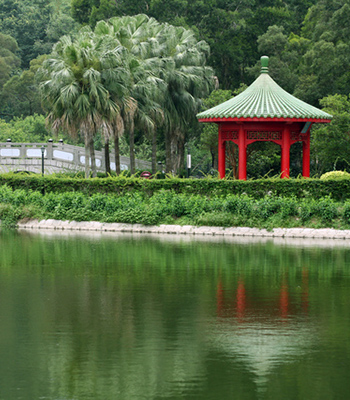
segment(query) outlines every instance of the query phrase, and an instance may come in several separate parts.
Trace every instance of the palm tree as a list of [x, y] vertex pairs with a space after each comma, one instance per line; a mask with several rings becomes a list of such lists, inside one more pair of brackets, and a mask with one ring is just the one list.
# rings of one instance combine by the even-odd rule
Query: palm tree
[[123, 66], [123, 47], [109, 46], [107, 38], [97, 38], [89, 28], [83, 28], [74, 40], [70, 36], [65, 36], [54, 46], [52, 54], [44, 63], [40, 73], [42, 81], [40, 85], [43, 103], [49, 112], [47, 118], [54, 131], [64, 128], [74, 137], [79, 132], [84, 139], [85, 145], [85, 177], [89, 177], [89, 158], [91, 158], [91, 168], [93, 177], [96, 176], [96, 170], [93, 140], [94, 136], [99, 129], [109, 130], [112, 122], [120, 112], [119, 104], [114, 100], [114, 92], [120, 91], [127, 71]]
[[209, 47], [205, 41], [197, 41], [193, 32], [184, 28], [158, 23], [155, 19], [142, 15], [112, 18], [107, 22], [101, 21], [96, 25], [95, 34], [102, 37], [109, 37], [115, 45], [124, 48], [125, 63], [128, 73], [128, 80], [123, 81], [128, 90], [128, 96], [114, 98], [120, 108], [120, 113], [129, 134], [131, 173], [135, 172], [134, 135], [135, 125], [152, 135], [153, 150], [152, 163], [154, 172], [156, 168], [156, 138], [157, 128], [164, 122], [166, 137], [166, 166], [167, 172], [178, 172], [183, 163], [185, 138], [188, 126], [195, 121], [195, 116], [200, 106], [200, 98], [207, 96], [214, 84], [213, 73], [212, 69], [205, 64], [209, 53]]
[[128, 130], [129, 137], [130, 167], [131, 173], [135, 173], [135, 160], [134, 137], [135, 125], [148, 132], [155, 132], [156, 123], [160, 120], [162, 113], [158, 100], [160, 95], [160, 86], [163, 82], [159, 77], [160, 73], [161, 61], [156, 55], [155, 49], [158, 43], [156, 37], [162, 26], [156, 20], [141, 14], [136, 16], [130, 17], [112, 18], [108, 22], [101, 21], [96, 25], [95, 34], [101, 36], [108, 36], [114, 39], [116, 46], [121, 46], [125, 49], [126, 63], [129, 73], [129, 80], [124, 83], [128, 89], [129, 96], [125, 96], [116, 100], [120, 106], [124, 124]]
[[164, 101], [163, 105], [165, 118], [166, 156], [166, 172], [178, 173], [184, 161], [184, 149], [186, 133], [190, 124], [195, 121], [195, 116], [199, 110], [201, 103], [200, 99], [208, 95], [213, 87], [214, 83], [213, 69], [205, 64], [209, 53], [209, 47], [207, 43], [203, 41], [197, 41], [193, 32], [182, 27], [177, 27], [165, 24], [162, 31], [159, 36], [161, 41], [160, 46], [162, 50], [161, 55], [163, 62], [163, 78], [166, 83], [166, 89], [164, 93]]

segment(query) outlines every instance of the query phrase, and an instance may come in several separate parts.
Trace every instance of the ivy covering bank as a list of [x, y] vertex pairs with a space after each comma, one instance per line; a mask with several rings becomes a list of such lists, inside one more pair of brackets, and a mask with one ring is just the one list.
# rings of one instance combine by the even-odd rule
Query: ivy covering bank
[[298, 199], [318, 199], [328, 196], [337, 201], [344, 201], [350, 198], [350, 179], [344, 178], [324, 180], [316, 179], [284, 179], [274, 178], [243, 181], [237, 180], [221, 180], [212, 178], [202, 179], [182, 179], [178, 178], [156, 179], [146, 179], [122, 176], [116, 177], [88, 179], [58, 177], [52, 176], [44, 177], [33, 175], [12, 174], [0, 174], [0, 186], [5, 184], [13, 189], [24, 189], [49, 193], [80, 192], [89, 196], [99, 193], [110, 194], [143, 193], [150, 196], [162, 190], [170, 190], [176, 193], [189, 194], [195, 194], [209, 196], [246, 195], [255, 199], [259, 199], [265, 196], [284, 197], [294, 197]]
[[[316, 181], [295, 181], [291, 180], [238, 182], [207, 180], [151, 180], [129, 179], [72, 180], [48, 178], [12, 178], [0, 187], [0, 219], [4, 227], [15, 227], [19, 220], [27, 218], [133, 223], [139, 223], [147, 225], [168, 224], [179, 224], [225, 226], [243, 226], [264, 228], [285, 227], [331, 227], [339, 229], [350, 229], [350, 202], [348, 181], [321, 182], [335, 185], [316, 186]], [[331, 187], [338, 194], [336, 199], [332, 198]], [[321, 197], [317, 189], [321, 189], [327, 196]], [[315, 193], [314, 198], [309, 193]]]

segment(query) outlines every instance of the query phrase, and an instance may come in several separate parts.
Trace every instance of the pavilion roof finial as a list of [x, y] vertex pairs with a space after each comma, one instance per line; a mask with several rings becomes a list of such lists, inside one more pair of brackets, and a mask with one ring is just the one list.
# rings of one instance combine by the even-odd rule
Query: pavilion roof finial
[[267, 56], [262, 56], [261, 59], [261, 73], [268, 73], [268, 69], [269, 57]]

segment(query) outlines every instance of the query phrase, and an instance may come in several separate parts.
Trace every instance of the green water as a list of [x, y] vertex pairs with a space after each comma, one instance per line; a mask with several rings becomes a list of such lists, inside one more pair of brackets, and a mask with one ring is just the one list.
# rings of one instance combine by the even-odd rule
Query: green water
[[323, 246], [304, 242], [292, 245], [256, 242], [246, 239], [230, 242], [164, 237], [10, 233], [0, 232], [0, 400], [22, 399], [79, 400], [102, 399], [243, 399], [349, 399], [350, 379], [350, 249], [345, 242]]

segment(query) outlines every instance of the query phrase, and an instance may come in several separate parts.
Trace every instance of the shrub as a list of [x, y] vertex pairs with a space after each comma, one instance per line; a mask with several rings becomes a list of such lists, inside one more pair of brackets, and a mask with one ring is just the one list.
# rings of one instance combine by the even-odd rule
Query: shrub
[[345, 223], [350, 224], [350, 201], [348, 201], [344, 203], [343, 210], [342, 218]]
[[330, 197], [325, 197], [327, 198], [322, 199], [318, 202], [317, 203], [316, 210], [315, 214], [321, 218], [322, 222], [329, 222], [336, 218], [338, 215], [338, 211], [336, 206], [334, 202]]
[[345, 171], [332, 171], [325, 173], [320, 177], [321, 180], [325, 180], [342, 179], [350, 179], [350, 173], [349, 173]]
[[261, 199], [272, 193], [273, 197], [294, 198], [298, 199], [311, 198], [318, 199], [330, 195], [336, 201], [350, 199], [350, 179], [263, 179], [247, 181], [210, 179], [181, 179], [177, 178], [157, 179], [146, 179], [122, 176], [97, 179], [70, 178], [51, 176], [20, 176], [16, 174], [2, 174], [0, 178], [0, 186], [6, 184], [13, 189], [22, 189], [50, 193], [80, 192], [90, 196], [98, 193], [122, 195], [128, 193], [141, 193], [145, 196], [151, 196], [160, 191], [169, 191], [179, 194], [189, 194], [203, 196], [212, 198], [216, 197], [239, 196], [245, 195], [253, 199]]
[[229, 214], [225, 213], [218, 213], [210, 212], [208, 213], [204, 213], [197, 217], [195, 221], [197, 225], [214, 226], [221, 226], [226, 227], [233, 226], [233, 216]]
[[350, 222], [350, 199], [343, 203], [337, 202], [329, 196], [318, 199], [299, 199], [291, 197], [274, 196], [270, 195], [257, 199], [252, 196], [231, 194], [225, 195], [210, 194], [206, 195], [186, 192], [178, 193], [179, 190], [162, 188], [150, 194], [143, 190], [108, 194], [97, 192], [90, 195], [80, 192], [71, 191], [59, 193], [51, 192], [43, 194], [39, 191], [21, 189], [13, 191], [8, 185], [2, 185], [0, 189], [0, 218], [4, 225], [13, 226], [15, 222], [24, 217], [49, 218], [83, 221], [95, 220], [110, 222], [138, 223], [150, 225], [179, 220], [180, 223], [221, 226], [254, 226], [258, 227], [291, 226], [316, 223], [328, 226], [337, 226], [341, 223], [347, 226]]

